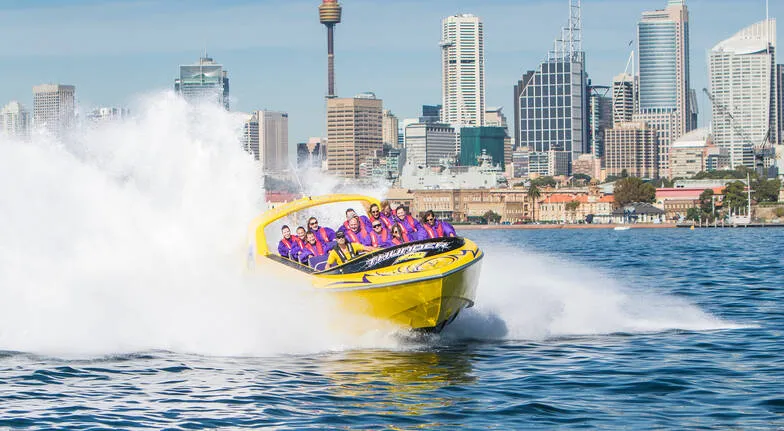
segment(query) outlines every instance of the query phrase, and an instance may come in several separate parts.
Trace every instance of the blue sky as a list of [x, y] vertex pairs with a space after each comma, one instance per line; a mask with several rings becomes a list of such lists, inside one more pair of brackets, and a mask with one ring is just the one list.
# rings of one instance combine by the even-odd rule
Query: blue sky
[[[233, 110], [271, 109], [289, 112], [291, 142], [297, 142], [324, 133], [324, 95], [326, 91], [326, 34], [317, 17], [318, 0], [0, 0], [0, 104], [15, 99], [31, 107], [33, 85], [50, 82], [76, 85], [79, 104], [85, 109], [96, 106], [132, 106], [139, 95], [172, 87], [180, 65], [196, 61], [206, 47], [210, 55], [229, 70]], [[488, 106], [503, 106], [508, 118], [512, 118], [512, 87], [525, 71], [537, 67], [568, 18], [568, 0], [343, 0], [343, 22], [336, 27], [336, 84], [338, 95], [348, 97], [364, 91], [374, 91], [398, 117], [418, 117], [421, 104], [440, 104], [440, 22], [443, 17], [457, 13], [472, 13], [484, 19]], [[608, 85], [613, 76], [624, 71], [641, 11], [663, 8], [667, 0], [583, 0], [583, 38], [589, 76], [594, 84]], [[700, 124], [707, 124], [711, 113], [701, 89], [707, 86], [707, 52], [713, 45], [765, 17], [765, 0], [690, 0], [692, 87], [700, 92]], [[784, 0], [770, 1], [770, 16], [784, 15]]]

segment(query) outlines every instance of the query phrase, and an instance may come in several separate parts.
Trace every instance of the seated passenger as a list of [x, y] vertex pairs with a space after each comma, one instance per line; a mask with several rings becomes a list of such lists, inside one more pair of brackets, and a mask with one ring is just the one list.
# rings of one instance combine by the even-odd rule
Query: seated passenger
[[367, 216], [358, 216], [354, 209], [350, 208], [346, 210], [346, 220], [338, 230], [346, 230], [349, 228], [348, 224], [351, 219], [355, 217], [359, 217], [361, 224], [360, 229], [368, 234], [371, 228], [371, 223]]
[[288, 259], [291, 255], [292, 250], [296, 248], [297, 244], [292, 237], [290, 229], [288, 225], [283, 225], [281, 229], [282, 234], [282, 238], [279, 242], [278, 247], [278, 251], [281, 256]]
[[324, 244], [334, 241], [335, 237], [335, 231], [327, 227], [319, 227], [318, 221], [315, 217], [311, 217], [308, 221], [308, 226], [309, 230], [314, 232], [319, 240]]
[[406, 232], [409, 240], [414, 241], [422, 239], [422, 231], [423, 229], [420, 223], [414, 217], [410, 215], [405, 207], [402, 205], [396, 208], [396, 220]]
[[[381, 212], [378, 205], [374, 203], [369, 208], [369, 218], [371, 229], [372, 231], [373, 222], [380, 221], [383, 225], [386, 231], [390, 230], [393, 224], [392, 220], [384, 216]], [[390, 214], [391, 216], [391, 209]]]
[[370, 234], [371, 240], [371, 244], [373, 247], [384, 248], [392, 246], [392, 239], [390, 231], [386, 228], [381, 220], [373, 220], [372, 223], [372, 230]]
[[362, 225], [360, 221], [359, 217], [355, 216], [348, 221], [348, 229], [343, 230], [339, 230], [338, 233], [343, 232], [349, 241], [353, 243], [360, 243], [366, 246], [371, 246], [371, 239], [370, 234]]
[[455, 237], [456, 233], [453, 227], [448, 223], [436, 219], [432, 209], [425, 212], [422, 225], [424, 234], [422, 239], [432, 238]]
[[370, 250], [369, 248], [359, 243], [347, 241], [346, 234], [342, 231], [338, 231], [336, 234], [336, 245], [329, 253], [327, 260], [327, 268], [341, 265], [355, 258], [366, 251]]
[[326, 255], [329, 251], [326, 245], [325, 245], [317, 239], [315, 232], [310, 229], [306, 234], [306, 241], [302, 250], [299, 255], [300, 263], [307, 264], [309, 258], [313, 256], [317, 257]]
[[390, 241], [393, 246], [402, 244], [408, 241], [408, 237], [406, 232], [404, 228], [400, 224], [396, 223], [392, 228], [391, 233], [391, 239]]
[[292, 236], [294, 243], [292, 250], [290, 255], [292, 260], [299, 261], [299, 255], [302, 251], [304, 247], [306, 240], [306, 231], [304, 227], [300, 226], [296, 228], [296, 236]]

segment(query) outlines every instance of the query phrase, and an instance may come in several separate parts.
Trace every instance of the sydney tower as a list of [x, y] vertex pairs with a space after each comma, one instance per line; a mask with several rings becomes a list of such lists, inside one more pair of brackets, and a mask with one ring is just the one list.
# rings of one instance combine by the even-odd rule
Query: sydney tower
[[337, 0], [324, 0], [319, 7], [319, 12], [320, 22], [327, 27], [328, 67], [328, 98], [336, 98], [334, 80], [334, 43], [333, 34], [335, 25], [341, 22], [341, 11], [342, 9]]

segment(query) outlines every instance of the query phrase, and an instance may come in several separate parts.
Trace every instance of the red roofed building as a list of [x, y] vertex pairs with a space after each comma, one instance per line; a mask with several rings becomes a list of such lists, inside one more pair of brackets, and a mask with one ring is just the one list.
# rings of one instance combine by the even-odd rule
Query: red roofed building
[[602, 196], [598, 194], [570, 193], [553, 193], [543, 198], [539, 204], [539, 210], [537, 214], [537, 219], [543, 221], [554, 221], [559, 222], [574, 223], [585, 220], [587, 215], [592, 214], [595, 216], [604, 216], [609, 217], [612, 212], [614, 200], [612, 196], [608, 195]]
[[[699, 207], [699, 196], [707, 189], [701, 188], [658, 188], [656, 191], [656, 202], [655, 206], [665, 211], [665, 216], [667, 220], [677, 220], [682, 217], [685, 217], [689, 208], [694, 208]], [[715, 201], [716, 207], [719, 208], [723, 199], [723, 193], [724, 187], [715, 187], [711, 188], [716, 196]]]

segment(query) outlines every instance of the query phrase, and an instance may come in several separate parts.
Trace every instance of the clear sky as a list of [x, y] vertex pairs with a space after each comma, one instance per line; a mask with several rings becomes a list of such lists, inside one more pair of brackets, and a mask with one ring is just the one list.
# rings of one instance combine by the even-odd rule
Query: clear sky
[[[1, 0], [0, 11], [0, 104], [15, 99], [31, 108], [33, 85], [50, 82], [77, 85], [77, 97], [83, 110], [98, 106], [133, 106], [138, 95], [173, 87], [179, 64], [195, 63], [205, 50], [229, 71], [233, 110], [273, 109], [289, 112], [291, 143], [305, 140], [309, 136], [323, 135], [326, 85], [326, 30], [318, 23], [317, 0]], [[512, 87], [526, 70], [536, 68], [568, 19], [568, 0], [343, 0], [343, 22], [336, 27], [336, 86], [338, 95], [346, 98], [365, 91], [374, 91], [399, 118], [417, 117], [422, 104], [440, 104], [440, 24], [443, 17], [459, 13], [473, 13], [484, 20], [488, 106], [503, 106], [509, 120], [512, 116]], [[589, 77], [595, 84], [608, 85], [613, 76], [625, 70], [641, 11], [664, 8], [667, 0], [583, 0], [583, 37]], [[713, 46], [742, 28], [765, 18], [765, 0], [687, 0], [691, 22], [691, 86], [699, 92], [700, 124], [707, 124], [711, 112], [701, 89], [707, 86], [707, 52]], [[770, 0], [770, 17], [784, 16], [784, 0]]]

